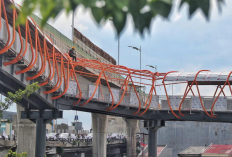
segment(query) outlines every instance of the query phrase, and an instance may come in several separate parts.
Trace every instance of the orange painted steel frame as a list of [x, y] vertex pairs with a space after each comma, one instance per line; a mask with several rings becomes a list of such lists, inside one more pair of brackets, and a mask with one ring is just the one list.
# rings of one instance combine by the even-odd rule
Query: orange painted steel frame
[[[51, 39], [43, 33], [32, 18], [26, 19], [25, 29], [21, 26], [17, 26], [21, 47], [16, 57], [10, 61], [4, 62], [4, 66], [12, 65], [23, 59], [28, 51], [28, 39], [30, 43], [31, 57], [29, 65], [24, 69], [15, 72], [18, 75], [27, 72], [33, 68], [36, 64], [40, 56], [40, 64], [38, 72], [34, 75], [26, 78], [28, 80], [33, 80], [43, 75], [47, 78], [38, 85], [43, 86], [54, 80], [54, 85], [51, 89], [44, 92], [46, 94], [54, 93], [60, 89], [64, 82], [64, 87], [62, 93], [51, 98], [53, 99], [57, 99], [63, 96], [67, 91], [69, 87], [69, 81], [75, 79], [79, 93], [75, 96], [80, 98], [73, 105], [85, 106], [84, 105], [91, 101], [97, 91], [98, 87], [100, 87], [100, 89], [102, 100], [104, 100], [102, 92], [102, 85], [101, 80], [104, 80], [109, 90], [109, 92], [112, 98], [112, 102], [107, 111], [113, 110], [120, 105], [126, 93], [128, 97], [131, 87], [134, 92], [139, 102], [138, 110], [134, 114], [139, 114], [140, 117], [147, 112], [151, 105], [153, 94], [157, 95], [155, 87], [158, 86], [163, 86], [165, 91], [166, 96], [169, 107], [172, 113], [175, 117], [180, 118], [172, 109], [166, 87], [165, 79], [168, 74], [176, 72], [177, 71], [172, 71], [165, 73], [156, 73], [146, 70], [138, 70], [119, 65], [114, 65], [103, 63], [97, 60], [94, 60], [79, 58], [74, 63], [68, 54], [63, 53], [56, 47]], [[0, 51], [1, 55], [11, 48], [15, 41], [16, 32], [15, 21], [17, 18], [17, 13], [18, 11], [15, 6], [12, 13], [7, 13], [5, 7], [4, 0], [0, 0], [0, 11], [2, 11], [6, 22], [8, 39], [4, 47]], [[211, 117], [215, 117], [213, 114], [213, 108], [218, 98], [221, 93], [225, 94], [223, 90], [228, 83], [232, 95], [232, 91], [230, 85], [229, 78], [232, 72], [228, 76], [226, 81], [213, 103], [211, 110], [211, 116], [206, 110], [202, 102], [198, 85], [197, 77], [200, 72], [209, 71], [207, 70], [201, 70], [195, 75], [194, 82], [193, 80], [189, 86], [189, 82], [168, 83], [171, 84], [187, 83], [187, 85], [182, 99], [179, 106], [179, 115], [184, 116], [181, 112], [181, 107], [190, 90], [195, 97], [192, 88], [195, 83], [202, 108], [207, 115]], [[82, 96], [80, 85], [77, 75], [96, 79], [94, 91], [87, 101], [79, 105]], [[136, 79], [140, 79], [146, 81], [141, 83], [142, 85], [150, 87], [149, 93], [145, 101], [143, 106], [137, 89], [136, 84], [141, 84], [135, 80]], [[120, 101], [115, 104], [114, 97], [110, 86], [110, 82], [118, 85], [123, 91]], [[8, 17], [12, 19], [13, 23], [13, 37], [11, 42], [10, 40], [11, 33], [8, 21]], [[86, 73], [83, 68], [95, 70], [98, 74], [87, 72]], [[22, 37], [21, 30], [24, 30], [25, 36], [25, 48]], [[163, 84], [155, 84], [155, 82], [161, 80]], [[34, 44], [33, 46], [32, 33], [34, 33]], [[46, 66], [48, 66], [49, 74], [46, 73]], [[219, 84], [214, 95], [215, 96], [219, 87]], [[140, 113], [142, 107], [144, 107], [144, 111]], [[125, 79], [119, 77], [123, 75]], [[2, 25], [0, 20], [0, 29]], [[159, 109], [161, 107], [158, 102]], [[76, 69], [81, 68], [81, 71]]]

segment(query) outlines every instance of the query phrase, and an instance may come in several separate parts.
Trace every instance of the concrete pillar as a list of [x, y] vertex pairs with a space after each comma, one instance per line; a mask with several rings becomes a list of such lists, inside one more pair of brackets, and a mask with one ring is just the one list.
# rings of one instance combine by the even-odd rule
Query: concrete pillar
[[35, 157], [35, 152], [36, 128], [36, 124], [31, 121], [27, 119], [21, 119], [21, 111], [24, 111], [24, 108], [20, 107], [22, 106], [17, 105], [17, 153], [27, 152], [28, 155], [26, 156], [31, 157]]
[[36, 145], [35, 149], [36, 157], [44, 157], [45, 153], [46, 136], [46, 124], [45, 124], [43, 119], [42, 118], [38, 118], [37, 120], [36, 118]]
[[125, 119], [126, 123], [127, 131], [127, 157], [137, 156], [136, 155], [136, 136], [138, 125], [138, 120], [132, 119]]
[[107, 153], [106, 151], [107, 147], [106, 136], [107, 134], [106, 129], [107, 131], [106, 126], [108, 118], [108, 116], [107, 115], [97, 114], [92, 113], [92, 129], [93, 133], [92, 148], [92, 156], [95, 157], [106, 157]]
[[165, 126], [165, 121], [159, 120], [155, 120], [153, 121], [144, 121], [144, 127], [148, 129], [149, 130], [148, 145], [148, 156], [151, 157], [157, 157], [157, 133], [158, 129], [164, 126]]
[[160, 127], [151, 127], [153, 128], [149, 128], [148, 147], [148, 156], [151, 157], [157, 157], [157, 132]]

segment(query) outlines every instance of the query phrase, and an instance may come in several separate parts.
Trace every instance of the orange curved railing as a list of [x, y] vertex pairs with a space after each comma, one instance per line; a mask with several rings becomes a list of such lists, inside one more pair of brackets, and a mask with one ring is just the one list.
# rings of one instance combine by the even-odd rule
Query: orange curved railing
[[[70, 83], [70, 79], [76, 83], [78, 91], [78, 93], [74, 96], [79, 99], [72, 105], [79, 105], [80, 107], [85, 105], [91, 101], [97, 91], [98, 87], [100, 87], [101, 100], [104, 100], [103, 89], [102, 90], [103, 83], [107, 87], [108, 93], [112, 100], [110, 106], [105, 110], [109, 111], [113, 110], [121, 104], [125, 96], [127, 97], [131, 91], [135, 93], [135, 97], [138, 101], [138, 105], [136, 107], [137, 111], [133, 113], [134, 115], [138, 114], [140, 116], [144, 115], [151, 107], [152, 100], [157, 94], [156, 87], [163, 87], [164, 89], [168, 105], [173, 115], [177, 118], [182, 118], [178, 115], [185, 116], [181, 111], [182, 104], [191, 90], [192, 95], [195, 96], [192, 87], [196, 86], [201, 105], [202, 108], [207, 115], [211, 117], [216, 117], [213, 113], [214, 106], [221, 93], [225, 94], [223, 90], [227, 84], [228, 85], [232, 96], [232, 90], [230, 84], [230, 77], [232, 72], [229, 73], [223, 87], [218, 84], [218, 85], [214, 95], [215, 98], [218, 88], [222, 88], [221, 89], [213, 103], [211, 109], [211, 114], [208, 113], [203, 104], [199, 90], [197, 78], [200, 73], [207, 70], [202, 70], [196, 73], [194, 80], [190, 82], [186, 81], [174, 83], [166, 83], [165, 78], [167, 78], [170, 73], [173, 73], [177, 71], [171, 71], [166, 73], [152, 72], [148, 70], [139, 70], [133, 69], [120, 65], [115, 65], [103, 63], [97, 60], [92, 59], [77, 58], [77, 61], [73, 61], [67, 54], [60, 51], [53, 42], [52, 39], [45, 35], [32, 18], [27, 19], [24, 27], [19, 25], [15, 26], [15, 21], [17, 18], [18, 11], [15, 6], [12, 11], [8, 13], [5, 7], [4, 0], [0, 0], [0, 12], [3, 12], [4, 18], [6, 25], [8, 38], [6, 39], [4, 47], [0, 49], [0, 54], [6, 53], [12, 46], [16, 42], [21, 45], [19, 52], [17, 52], [16, 57], [10, 61], [4, 62], [4, 66], [15, 64], [21, 60], [23, 60], [29, 48], [28, 43], [29, 40], [31, 51], [27, 67], [16, 72], [16, 74], [20, 74], [25, 73], [32, 69], [37, 64], [38, 68], [33, 76], [26, 77], [27, 81], [36, 79], [40, 80], [40, 86], [48, 85], [49, 82], [53, 81], [53, 83], [47, 91], [44, 91], [44, 94], [50, 94], [56, 92], [52, 99], [57, 99], [65, 95], [69, 88]], [[182, 98], [178, 107], [179, 115], [176, 114], [170, 103], [170, 102], [166, 85], [180, 84], [181, 83], [187, 83], [187, 85]], [[82, 93], [81, 84], [79, 80], [79, 76], [90, 78], [95, 81], [95, 87], [92, 93], [84, 103], [80, 103], [83, 95]], [[112, 84], [122, 92], [120, 98], [116, 101], [111, 84]], [[147, 87], [148, 94], [141, 100], [141, 86]], [[11, 24], [13, 25], [13, 31], [11, 33], [8, 19], [12, 20]], [[20, 41], [16, 38], [16, 31], [18, 32]], [[25, 43], [23, 43], [22, 33], [23, 35], [24, 33]], [[161, 109], [160, 103], [158, 101], [158, 109]], [[0, 28], [2, 28], [2, 23], [0, 20]], [[46, 68], [48, 68], [49, 72], [47, 75]], [[12, 33], [13, 35], [11, 42], [10, 40]], [[38, 78], [43, 75], [42, 79]], [[160, 84], [155, 84], [160, 81]], [[39, 66], [37, 63], [39, 59]], [[138, 79], [142, 81], [135, 81]], [[59, 90], [63, 88], [61, 92]]]

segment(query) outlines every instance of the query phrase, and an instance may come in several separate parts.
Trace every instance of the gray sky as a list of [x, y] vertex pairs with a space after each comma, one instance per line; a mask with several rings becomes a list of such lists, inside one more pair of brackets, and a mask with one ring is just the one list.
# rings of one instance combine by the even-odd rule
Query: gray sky
[[[191, 20], [188, 19], [187, 12], [187, 5], [184, 5], [180, 11], [177, 11], [177, 6], [173, 11], [169, 21], [164, 20], [160, 17], [157, 17], [153, 20], [150, 34], [146, 33], [145, 38], [142, 39], [138, 33], [133, 30], [131, 17], [128, 19], [126, 28], [120, 38], [120, 64], [132, 68], [139, 69], [139, 52], [127, 47], [128, 45], [137, 46], [137, 47], [142, 46], [142, 69], [154, 70], [144, 65], [158, 65], [158, 72], [177, 71], [198, 71], [203, 69], [207, 69], [213, 71], [229, 71], [229, 67], [232, 66], [231, 58], [232, 58], [231, 48], [232, 44], [232, 15], [232, 1], [226, 0], [226, 4], [223, 8], [222, 14], [219, 14], [215, 3], [212, 7], [213, 12], [211, 14], [210, 20], [209, 22], [205, 20], [200, 11], [198, 11]], [[95, 44], [107, 52], [117, 60], [118, 50], [117, 40], [115, 35], [115, 31], [110, 21], [103, 27], [98, 27], [94, 21], [89, 11], [84, 11], [83, 7], [78, 7], [75, 13], [75, 27]], [[52, 25], [62, 33], [71, 39], [71, 15], [66, 15], [65, 13], [61, 13], [59, 17], [54, 21], [48, 21]], [[91, 115], [88, 113], [78, 112], [79, 118], [83, 123], [85, 129], [91, 129]], [[68, 119], [69, 123], [73, 120], [75, 113], [74, 111], [64, 111], [64, 118]], [[179, 87], [174, 89], [177, 93], [183, 90], [182, 86], [180, 91]], [[212, 93], [205, 89], [204, 93], [206, 94]], [[180, 1], [176, 0], [175, 2], [176, 6]], [[17, 3], [21, 3], [21, 0], [16, 1]], [[14, 110], [13, 106], [10, 110]]]

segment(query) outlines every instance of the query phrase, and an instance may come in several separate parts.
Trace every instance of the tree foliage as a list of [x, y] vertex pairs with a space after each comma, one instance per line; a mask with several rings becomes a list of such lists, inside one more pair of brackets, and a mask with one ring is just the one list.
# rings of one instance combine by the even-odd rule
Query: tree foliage
[[[175, 0], [54, 0], [25, 0], [21, 9], [22, 11], [19, 16], [19, 23], [24, 23], [27, 16], [32, 14], [35, 9], [39, 9], [43, 19], [42, 20], [41, 26], [44, 26], [47, 21], [51, 18], [56, 18], [59, 13], [64, 9], [68, 13], [71, 11], [76, 9], [79, 5], [83, 5], [86, 9], [90, 9], [93, 16], [98, 25], [103, 25], [107, 20], [111, 19], [118, 35], [124, 28], [129, 14], [132, 16], [134, 24], [135, 29], [139, 31], [142, 36], [145, 29], [150, 29], [150, 25], [153, 18], [157, 16], [161, 16], [165, 19], [169, 19], [169, 17], [174, 5], [173, 4]], [[179, 7], [180, 8], [185, 2], [189, 7], [188, 11], [190, 19], [199, 8], [207, 20], [209, 21], [210, 11], [213, 1], [216, 1], [219, 9], [221, 12], [222, 5], [224, 2], [224, 0], [181, 0]]]
[[6, 153], [5, 157], [27, 157], [27, 152], [23, 152], [20, 154], [21, 153], [12, 152], [12, 150], [9, 150], [7, 154]]
[[2, 118], [3, 111], [7, 110], [10, 106], [12, 106], [13, 103], [17, 103], [19, 101], [24, 97], [28, 97], [33, 93], [39, 89], [41, 87], [37, 84], [39, 83], [37, 82], [34, 83], [26, 86], [25, 90], [22, 90], [20, 89], [14, 93], [10, 92], [7, 93], [7, 97], [5, 98], [3, 102], [0, 102], [0, 118]]

